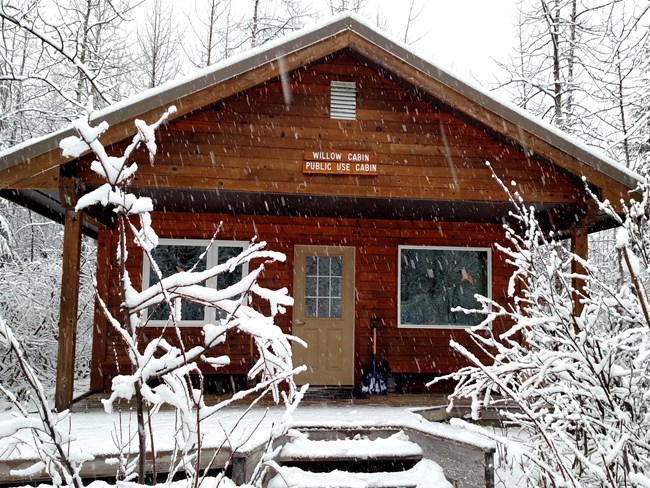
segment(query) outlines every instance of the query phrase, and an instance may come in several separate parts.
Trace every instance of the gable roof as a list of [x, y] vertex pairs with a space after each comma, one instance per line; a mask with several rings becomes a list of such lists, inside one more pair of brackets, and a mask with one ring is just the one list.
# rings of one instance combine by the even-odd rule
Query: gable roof
[[[643, 178], [561, 131], [512, 105], [498, 100], [486, 91], [456, 77], [410, 51], [406, 45], [383, 34], [356, 16], [347, 13], [332, 18], [328, 21], [198, 71], [191, 75], [162, 85], [93, 113], [91, 121], [106, 120], [112, 127], [102, 138], [105, 145], [128, 138], [133, 132], [132, 120], [137, 117], [152, 119], [173, 103], [178, 109], [174, 119], [279, 76], [284, 71], [291, 71], [343, 49], [350, 49], [375, 62], [378, 66], [396, 73], [409, 84], [480, 123], [531, 153], [541, 154], [555, 163], [566, 158], [565, 169], [579, 176], [585, 176], [599, 188], [606, 188], [611, 184], [627, 190], [634, 189]], [[31, 177], [54, 169], [66, 162], [58, 147], [60, 139], [73, 134], [73, 128], [69, 127], [42, 137], [30, 140], [0, 153], [0, 190], [10, 188]], [[256, 75], [247, 77], [252, 71]]]

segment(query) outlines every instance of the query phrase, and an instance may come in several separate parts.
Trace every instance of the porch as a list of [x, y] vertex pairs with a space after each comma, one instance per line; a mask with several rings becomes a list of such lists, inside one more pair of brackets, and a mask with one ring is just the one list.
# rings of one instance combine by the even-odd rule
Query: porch
[[[439, 466], [454, 487], [494, 487], [494, 446], [491, 441], [446, 423], [430, 422], [423, 418], [421, 409], [433, 405], [443, 406], [447, 400], [441, 394], [393, 394], [345, 400], [326, 401], [309, 399], [304, 400], [293, 415], [291, 434], [280, 439], [278, 444], [289, 445], [296, 442], [294, 449], [283, 450], [277, 459], [285, 474], [305, 473], [332, 479], [329, 475], [366, 480], [367, 486], [415, 486], [419, 475], [430, 476]], [[239, 483], [243, 483], [250, 474], [251, 463], [257, 463], [273, 424], [282, 421], [283, 408], [269, 405], [258, 405], [240, 420], [247, 407], [240, 404], [224, 408], [219, 414], [206, 420], [202, 428], [208, 434], [203, 437], [203, 459], [214, 458], [210, 468], [215, 474], [229, 465], [228, 474]], [[93, 395], [75, 404], [70, 426], [73, 451], [94, 456], [81, 469], [82, 477], [89, 479], [114, 479], [117, 467], [115, 463], [119, 453], [118, 440], [123, 442], [122, 452], [134, 452], [134, 446], [126, 442], [134, 429], [130, 406], [122, 403], [117, 413], [107, 414], [99, 407], [101, 395]], [[156, 471], [163, 473], [173, 455], [175, 426], [173, 410], [161, 410], [153, 419]], [[43, 481], [37, 475], [14, 474], [9, 471], [30, 466], [29, 456], [23, 455], [0, 459], [0, 485]], [[286, 486], [276, 480], [268, 486]], [[216, 403], [217, 397], [209, 397], [207, 402]], [[154, 466], [151, 462], [147, 472], [153, 473]], [[376, 479], [384, 479], [380, 484], [374, 484]]]

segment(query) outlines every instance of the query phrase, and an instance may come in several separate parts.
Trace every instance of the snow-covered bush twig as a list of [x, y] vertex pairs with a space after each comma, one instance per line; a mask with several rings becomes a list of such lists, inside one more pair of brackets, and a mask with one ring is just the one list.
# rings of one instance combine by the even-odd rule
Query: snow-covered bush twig
[[[38, 461], [32, 466], [22, 471], [23, 476], [44, 471], [51, 479], [54, 486], [72, 486], [82, 488], [83, 484], [79, 474], [80, 465], [93, 457], [74, 451], [71, 447], [67, 429], [69, 412], [56, 413], [51, 411], [43, 386], [28, 359], [20, 343], [2, 317], [0, 317], [0, 346], [8, 349], [15, 357], [21, 371], [29, 387], [31, 397], [37, 412], [36, 418], [24, 407], [22, 402], [9, 390], [0, 383], [0, 392], [15, 406], [15, 415], [11, 418], [0, 422], [0, 438], [12, 439], [5, 451], [27, 449]], [[31, 442], [27, 442], [14, 435], [22, 431], [31, 431]]]
[[[110, 156], [98, 139], [109, 128], [105, 122], [91, 128], [86, 117], [73, 123], [79, 135], [64, 139], [61, 143], [64, 155], [77, 157], [89, 150], [97, 157], [90, 167], [106, 181], [103, 185], [80, 198], [76, 206], [77, 211], [99, 204], [110, 207], [114, 213], [118, 240], [116, 256], [120, 279], [121, 304], [119, 317], [115, 316], [101, 297], [97, 298], [102, 311], [123, 342], [131, 367], [131, 373], [113, 377], [111, 397], [103, 403], [110, 412], [116, 399], [136, 399], [138, 461], [137, 477], [140, 484], [145, 480], [147, 449], [152, 447], [153, 437], [147, 432], [151, 419], [162, 403], [170, 404], [176, 412], [177, 426], [175, 433], [175, 464], [169, 467], [170, 475], [182, 469], [188, 476], [188, 486], [196, 486], [200, 479], [201, 422], [234, 401], [253, 393], [271, 393], [277, 403], [280, 399], [279, 383], [287, 385], [282, 395], [288, 410], [292, 410], [301, 397], [292, 376], [303, 369], [293, 367], [290, 340], [299, 340], [284, 333], [275, 323], [275, 316], [294, 303], [285, 288], [272, 290], [260, 286], [257, 281], [267, 262], [285, 261], [284, 254], [266, 250], [264, 242], [254, 242], [237, 256], [202, 271], [193, 268], [164, 278], [150, 251], [158, 244], [150, 213], [153, 208], [151, 199], [128, 193], [125, 188], [137, 170], [137, 165], [129, 161], [134, 152], [144, 144], [153, 165], [156, 151], [155, 131], [176, 110], [173, 106], [151, 126], [140, 120], [135, 121], [137, 132], [121, 156]], [[253, 337], [260, 359], [249, 370], [249, 379], [257, 378], [258, 384], [214, 406], [206, 406], [202, 390], [193, 386], [192, 377], [202, 378], [201, 363], [214, 370], [230, 363], [227, 357], [209, 357], [210, 352], [225, 342], [227, 334], [234, 331], [242, 332]], [[179, 327], [181, 302], [187, 302], [218, 309], [225, 318], [203, 326], [203, 344], [186, 349]], [[170, 310], [168, 324], [163, 329], [174, 328], [177, 344], [171, 344], [161, 335], [145, 344], [141, 343], [138, 331], [149, 322], [149, 308], [164, 303]], [[142, 251], [157, 279], [156, 283], [139, 291], [132, 285], [127, 267], [131, 240]], [[207, 285], [207, 281], [246, 264], [253, 269], [236, 284], [218, 290]], [[264, 315], [250, 305], [252, 294], [269, 303], [270, 315]], [[282, 435], [282, 428], [271, 433], [272, 437]]]
[[[62, 229], [59, 224], [39, 216], [8, 201], [0, 201], [0, 314], [8, 324], [15, 325], [14, 334], [46, 389], [47, 398], [53, 397], [56, 371], [58, 324], [60, 299]], [[75, 352], [75, 382], [88, 378], [90, 358], [90, 341], [94, 300], [95, 247], [86, 239], [82, 239], [80, 274], [79, 305]], [[14, 354], [0, 350], [0, 382], [20, 399], [29, 400], [31, 388], [22, 373]]]
[[[514, 269], [508, 288], [510, 303], [502, 304], [484, 297], [479, 298], [484, 321], [468, 331], [471, 339], [490, 359], [482, 360], [458, 343], [451, 344], [473, 364], [448, 377], [459, 381], [450, 399], [471, 398], [474, 413], [484, 406], [499, 406], [501, 416], [507, 421], [523, 427], [528, 439], [519, 446], [526, 486], [621, 487], [642, 486], [650, 469], [650, 333], [644, 307], [647, 302], [650, 233], [648, 224], [649, 208], [649, 190], [647, 186], [640, 187], [641, 201], [631, 201], [620, 217], [607, 202], [598, 202], [601, 209], [619, 221], [617, 244], [620, 259], [627, 261], [628, 276], [608, 281], [601, 280], [592, 265], [569, 253], [543, 232], [535, 217], [534, 210], [526, 206], [522, 197], [502, 184], [517, 209], [512, 214], [519, 228], [504, 226], [509, 246], [498, 246]], [[578, 277], [570, 271], [572, 260], [580, 260], [586, 271]], [[504, 332], [495, 333], [492, 326], [496, 319], [511, 325]], [[576, 291], [584, 307], [579, 315], [574, 313], [573, 300]], [[573, 280], [576, 276], [585, 282], [584, 291], [574, 290]], [[515, 409], [502, 408], [504, 400]]]

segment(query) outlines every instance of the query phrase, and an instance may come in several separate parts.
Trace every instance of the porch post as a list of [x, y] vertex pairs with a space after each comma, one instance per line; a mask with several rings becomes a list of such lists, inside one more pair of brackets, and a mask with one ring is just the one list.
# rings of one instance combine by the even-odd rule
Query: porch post
[[[571, 230], [571, 252], [585, 261], [588, 259], [588, 231], [587, 227], [576, 227]], [[585, 280], [574, 276], [572, 279], [572, 285], [574, 290], [573, 299], [573, 310], [575, 315], [580, 315], [583, 309], [583, 305], [580, 301], [580, 296], [584, 295]], [[584, 275], [586, 271], [583, 265], [573, 259], [572, 264], [572, 274], [577, 274]]]
[[78, 304], [80, 269], [81, 235], [83, 216], [73, 210], [77, 200], [79, 184], [74, 178], [61, 178], [60, 187], [61, 203], [64, 209], [64, 230], [60, 310], [56, 383], [55, 396], [55, 409], [60, 412], [69, 408], [72, 404], [73, 396], [75, 361], [75, 351]]

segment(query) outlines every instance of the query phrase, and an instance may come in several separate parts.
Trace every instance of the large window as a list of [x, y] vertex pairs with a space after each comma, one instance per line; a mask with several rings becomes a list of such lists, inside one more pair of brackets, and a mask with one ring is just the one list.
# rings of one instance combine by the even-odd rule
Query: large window
[[[239, 241], [214, 241], [208, 252], [202, 257], [209, 243], [207, 240], [175, 240], [161, 239], [159, 245], [151, 252], [164, 278], [181, 271], [188, 271], [193, 268], [197, 271], [202, 271], [217, 264], [223, 263], [232, 257], [236, 256], [248, 247], [248, 243]], [[202, 325], [208, 322], [213, 322], [217, 319], [214, 309], [183, 301], [181, 305], [181, 325]], [[207, 281], [206, 285], [218, 289], [223, 289], [238, 282], [248, 270], [246, 265]], [[150, 307], [148, 311], [150, 318], [148, 325], [161, 326], [168, 323], [170, 312], [166, 303], [161, 303], [154, 307]], [[158, 280], [156, 274], [152, 272], [148, 259], [145, 258], [143, 272], [143, 288], [155, 284]]]
[[461, 327], [477, 325], [484, 318], [478, 314], [466, 314], [462, 312], [451, 312], [452, 307], [462, 307], [468, 309], [477, 309], [479, 304], [474, 295], [490, 296], [491, 268], [490, 257], [490, 249], [486, 248], [417, 247], [413, 246], [399, 246], [398, 318], [400, 327]]

